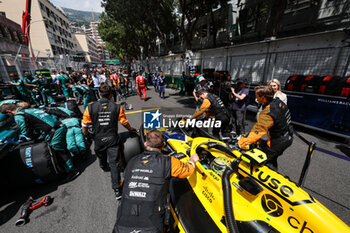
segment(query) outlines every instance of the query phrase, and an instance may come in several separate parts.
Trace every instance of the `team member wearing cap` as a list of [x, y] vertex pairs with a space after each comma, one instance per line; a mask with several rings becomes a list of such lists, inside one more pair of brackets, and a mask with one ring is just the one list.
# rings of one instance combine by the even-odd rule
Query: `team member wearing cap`
[[196, 86], [193, 91], [193, 95], [195, 99], [196, 103], [196, 110], [198, 110], [202, 103], [202, 99], [200, 98], [199, 97], [198, 93], [200, 90], [204, 90], [208, 91], [209, 89], [209, 87], [207, 83], [206, 82], [205, 78], [202, 76], [200, 76], [198, 80], [199, 82]]
[[[120, 175], [119, 150], [118, 121], [127, 129], [131, 132], [136, 133], [136, 130], [131, 127], [124, 113], [124, 110], [122, 106], [111, 101], [112, 95], [111, 87], [104, 83], [99, 87], [99, 94], [101, 98], [96, 102], [89, 104], [84, 113], [82, 123], [82, 130], [84, 135], [88, 135], [88, 125], [92, 125], [93, 133], [93, 139], [95, 142], [95, 153], [99, 160], [100, 167], [105, 171], [111, 171], [112, 190], [114, 190], [117, 201], [121, 198]], [[107, 159], [108, 159], [109, 168], [107, 164]]]

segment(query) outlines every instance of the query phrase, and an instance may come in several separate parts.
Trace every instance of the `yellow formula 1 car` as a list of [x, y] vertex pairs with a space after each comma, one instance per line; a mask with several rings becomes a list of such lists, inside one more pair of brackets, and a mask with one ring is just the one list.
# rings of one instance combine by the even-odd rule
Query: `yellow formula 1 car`
[[[175, 178], [170, 181], [170, 207], [173, 220], [171, 224], [172, 232], [203, 233], [227, 232], [234, 233], [274, 233], [278, 232], [289, 233], [343, 233], [350, 232], [350, 228], [324, 206], [304, 190], [286, 177], [264, 165], [267, 155], [258, 149], [242, 152], [224, 142], [208, 137], [201, 137], [191, 138], [186, 132], [161, 128], [162, 132], [167, 140], [167, 144], [164, 153], [177, 157], [183, 162], [187, 162], [190, 155], [196, 152], [201, 159], [196, 165], [196, 172], [186, 179], [179, 179]], [[141, 129], [141, 142], [145, 141], [145, 136], [148, 130]]]

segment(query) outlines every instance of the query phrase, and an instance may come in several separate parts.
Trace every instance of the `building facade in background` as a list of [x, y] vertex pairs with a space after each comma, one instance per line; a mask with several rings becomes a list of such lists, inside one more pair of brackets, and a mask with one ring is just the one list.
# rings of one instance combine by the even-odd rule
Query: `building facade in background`
[[77, 54], [81, 55], [85, 57], [85, 61], [89, 63], [99, 63], [101, 62], [100, 57], [98, 51], [98, 45], [95, 41], [95, 40], [91, 38], [84, 33], [73, 33], [73, 36], [76, 42], [77, 46]]
[[98, 51], [100, 58], [100, 60], [109, 60], [110, 58], [108, 51], [104, 49], [105, 43], [100, 36], [97, 28], [100, 21], [93, 21], [91, 22], [90, 23], [89, 28], [86, 28], [85, 31], [88, 36], [95, 40], [98, 46]]
[[[13, 72], [16, 73], [21, 73], [16, 70], [15, 62], [16, 56], [23, 57], [29, 57], [29, 53], [28, 48], [26, 44], [22, 30], [20, 25], [6, 18], [6, 13], [0, 15], [0, 83], [6, 82], [10, 80], [8, 74]], [[28, 66], [28, 64], [23, 64], [29, 62], [21, 59], [16, 60], [23, 62], [22, 66]]]
[[[76, 50], [76, 46], [74, 42], [73, 37], [70, 31], [68, 19], [65, 14], [48, 0], [32, 0], [31, 9], [31, 13], [30, 40], [35, 55], [38, 59], [58, 56], [63, 57], [63, 56], [69, 58], [69, 56], [74, 55]], [[25, 11], [26, 1], [22, 0], [12, 0], [8, 1], [2, 1], [0, 4], [0, 9], [5, 12], [7, 18], [21, 25], [22, 23], [22, 12]]]

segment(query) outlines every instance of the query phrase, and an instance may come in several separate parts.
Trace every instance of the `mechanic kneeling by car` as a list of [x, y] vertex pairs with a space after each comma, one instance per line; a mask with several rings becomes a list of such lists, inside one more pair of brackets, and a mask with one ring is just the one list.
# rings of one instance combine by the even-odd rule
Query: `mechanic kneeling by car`
[[291, 124], [291, 116], [288, 107], [278, 98], [274, 99], [274, 90], [269, 86], [256, 86], [255, 91], [256, 97], [259, 103], [263, 104], [263, 109], [259, 116], [256, 124], [255, 124], [247, 137], [242, 136], [239, 140], [238, 143], [241, 148], [244, 148], [249, 145], [256, 142], [267, 133], [269, 134], [268, 140], [266, 142], [262, 142], [259, 146], [260, 149], [265, 152], [268, 157], [267, 165], [276, 170], [278, 169], [277, 158], [292, 144], [293, 138], [293, 130]]
[[165, 145], [165, 140], [164, 136], [160, 131], [152, 130], [147, 134], [145, 145], [146, 151], [141, 154], [134, 157], [129, 161], [125, 170], [125, 175], [121, 203], [118, 210], [117, 219], [113, 232], [115, 233], [144, 232], [160, 233], [165, 232], [164, 216], [168, 206], [166, 197], [168, 192], [169, 182], [171, 177], [185, 178], [193, 174], [195, 170], [195, 164], [199, 159], [197, 154], [193, 154], [190, 158], [188, 163], [184, 163], [174, 157], [164, 155], [160, 152]]

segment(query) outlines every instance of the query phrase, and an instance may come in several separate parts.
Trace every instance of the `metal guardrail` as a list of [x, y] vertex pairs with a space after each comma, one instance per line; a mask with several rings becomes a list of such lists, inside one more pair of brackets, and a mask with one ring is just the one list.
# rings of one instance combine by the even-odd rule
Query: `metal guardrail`
[[12, 72], [18, 73], [18, 74], [22, 79], [24, 72], [31, 72], [33, 75], [37, 69], [43, 69], [54, 70], [58, 71], [62, 69], [62, 70], [66, 70], [67, 67], [71, 67], [74, 69], [82, 69], [85, 63], [72, 61], [68, 58], [63, 56], [63, 57], [56, 56], [56, 57], [37, 60], [35, 65], [30, 57], [17, 57], [13, 55], [5, 54], [0, 54], [0, 82], [5, 82], [9, 81], [9, 74]]

